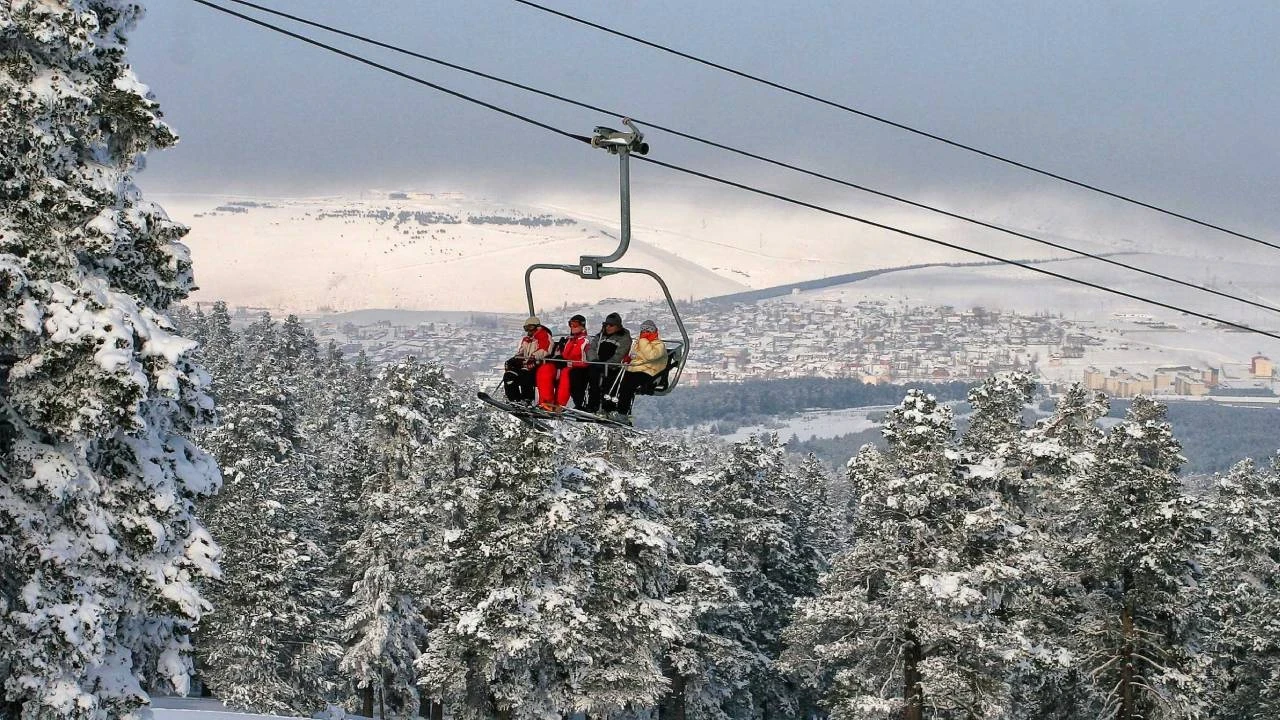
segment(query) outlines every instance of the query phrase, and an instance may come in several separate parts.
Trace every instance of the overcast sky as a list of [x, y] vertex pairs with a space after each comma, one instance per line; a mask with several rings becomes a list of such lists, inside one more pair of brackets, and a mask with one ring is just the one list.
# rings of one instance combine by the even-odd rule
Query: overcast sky
[[[1239, 229], [1280, 240], [1280, 3], [963, 1], [825, 2], [543, 0], [548, 5], [899, 121]], [[156, 93], [169, 121], [183, 138], [179, 148], [153, 155], [139, 181], [148, 192], [324, 193], [375, 188], [459, 189], [526, 198], [601, 197], [614, 191], [616, 164], [605, 154], [183, 0], [153, 0], [130, 45], [134, 70]], [[265, 4], [505, 77], [877, 187], [972, 211], [1018, 205], [1020, 217], [1051, 217], [1066, 206], [1102, 221], [1133, 219], [1136, 211], [982, 159], [556, 18], [509, 0], [258, 0]], [[617, 119], [582, 111], [347, 41], [326, 39], [407, 71], [582, 134]], [[648, 134], [654, 157], [838, 204], [853, 195], [701, 148], [656, 131]], [[655, 167], [636, 166], [636, 191], [694, 203], [764, 202], [723, 192]]]

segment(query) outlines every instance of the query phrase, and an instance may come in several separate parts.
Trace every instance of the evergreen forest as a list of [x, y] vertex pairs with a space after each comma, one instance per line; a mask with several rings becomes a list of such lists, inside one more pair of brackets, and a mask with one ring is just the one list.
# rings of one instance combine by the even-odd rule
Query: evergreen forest
[[194, 642], [199, 671], [207, 688], [237, 707], [304, 715], [332, 703], [366, 715], [478, 718], [889, 718], [1272, 717], [1277, 660], [1275, 561], [1280, 555], [1280, 475], [1247, 461], [1215, 478], [1208, 492], [1188, 492], [1177, 474], [1184, 461], [1161, 404], [1138, 398], [1114, 428], [1099, 429], [1109, 407], [1105, 398], [1074, 387], [1045, 419], [1027, 422], [1035, 386], [1028, 376], [1002, 375], [968, 392], [969, 423], [958, 433], [950, 406], [912, 388], [885, 417], [882, 446], [866, 445], [837, 476], [814, 459], [796, 459], [771, 437], [731, 445], [712, 439], [655, 432], [635, 436], [577, 425], [547, 437], [481, 405], [433, 365], [412, 359], [381, 370], [318, 345], [294, 317], [278, 323], [265, 316], [238, 332], [220, 303], [209, 314], [179, 312], [180, 328], [198, 341], [222, 421], [198, 436], [223, 468], [223, 489], [196, 510], [220, 545], [223, 581], [204, 584], [212, 610]]

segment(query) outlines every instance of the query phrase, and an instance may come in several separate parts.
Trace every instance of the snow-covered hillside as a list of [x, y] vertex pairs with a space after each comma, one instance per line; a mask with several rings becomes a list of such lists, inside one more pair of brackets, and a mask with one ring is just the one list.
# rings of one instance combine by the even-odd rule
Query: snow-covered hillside
[[[532, 263], [574, 264], [582, 254], [607, 254], [618, 245], [616, 210], [584, 211], [563, 205], [524, 206], [480, 200], [454, 193], [368, 192], [359, 197], [271, 199], [194, 196], [158, 197], [172, 217], [192, 227], [186, 241], [192, 251], [199, 288], [194, 300], [224, 299], [235, 304], [301, 311], [383, 308], [517, 312], [524, 308], [523, 271]], [[638, 206], [633, 211], [633, 242], [621, 265], [650, 268], [664, 277], [677, 299], [700, 298], [880, 267], [960, 259], [954, 252], [914, 244], [884, 241], [883, 236], [846, 222], [765, 208], [695, 214], [690, 208]], [[651, 299], [661, 294], [649, 278], [613, 276], [600, 283], [583, 282], [567, 274], [544, 272], [535, 277], [539, 306], [592, 302], [608, 297]]]
[[[601, 226], [533, 208], [512, 208], [449, 195], [396, 198], [383, 193], [378, 199], [232, 200], [165, 203], [171, 214], [192, 226], [187, 241], [192, 250], [200, 289], [194, 299], [226, 299], [236, 304], [293, 310], [384, 308], [483, 310], [518, 310], [523, 304], [522, 272], [533, 262], [573, 263], [582, 251], [606, 252], [617, 243]], [[741, 284], [668, 254], [644, 241], [634, 243], [630, 261], [660, 268], [674, 287], [699, 287], [712, 294], [740, 289]], [[546, 273], [547, 302], [564, 293], [571, 276]], [[635, 295], [641, 291], [625, 281], [608, 283], [610, 295]]]

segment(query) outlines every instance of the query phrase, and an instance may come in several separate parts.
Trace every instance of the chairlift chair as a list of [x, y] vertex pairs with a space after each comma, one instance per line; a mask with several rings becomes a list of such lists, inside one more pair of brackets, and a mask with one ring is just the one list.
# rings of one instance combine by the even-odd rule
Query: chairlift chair
[[[629, 131], [620, 131], [605, 127], [597, 127], [592, 138], [584, 138], [594, 147], [602, 149], [619, 157], [620, 177], [621, 232], [619, 245], [611, 254], [603, 256], [583, 255], [576, 264], [537, 263], [526, 268], [524, 282], [529, 315], [537, 315], [532, 284], [532, 274], [539, 270], [556, 270], [566, 272], [587, 280], [600, 280], [610, 275], [633, 274], [645, 275], [653, 279], [661, 289], [680, 339], [664, 340], [668, 356], [668, 365], [647, 387], [640, 389], [639, 394], [666, 396], [676, 388], [690, 349], [689, 335], [667, 285], [658, 274], [646, 268], [618, 267], [607, 265], [621, 259], [628, 249], [631, 237], [630, 214], [629, 158], [632, 153], [646, 155], [650, 147], [643, 140], [643, 134], [628, 117], [621, 120]], [[576, 414], [558, 414], [535, 412], [526, 413], [524, 408], [505, 407], [519, 417], [530, 413], [535, 421], [564, 418], [579, 419]], [[503, 406], [508, 404], [498, 402], [482, 393], [481, 397], [492, 404]]]

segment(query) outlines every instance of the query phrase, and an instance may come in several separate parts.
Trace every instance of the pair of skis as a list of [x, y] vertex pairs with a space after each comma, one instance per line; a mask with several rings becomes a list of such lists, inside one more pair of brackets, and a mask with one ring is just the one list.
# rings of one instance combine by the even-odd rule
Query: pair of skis
[[576, 422], [597, 424], [622, 430], [628, 432], [639, 433], [635, 428], [628, 424], [564, 406], [557, 411], [545, 410], [536, 406], [509, 402], [497, 399], [484, 392], [477, 392], [479, 399], [514, 416], [536, 431], [547, 433], [551, 432], [550, 422], [561, 420], [568, 420]]

